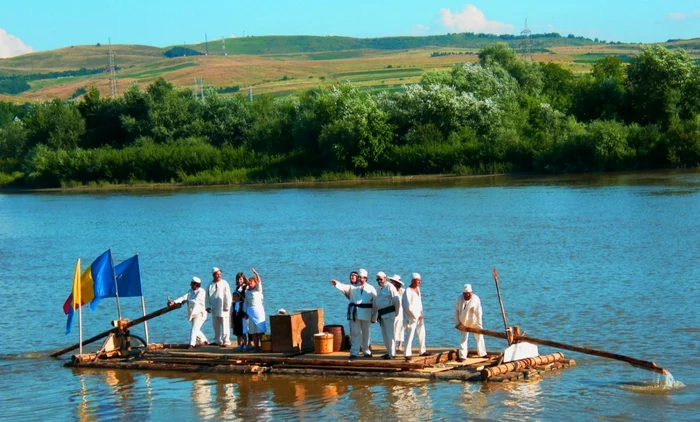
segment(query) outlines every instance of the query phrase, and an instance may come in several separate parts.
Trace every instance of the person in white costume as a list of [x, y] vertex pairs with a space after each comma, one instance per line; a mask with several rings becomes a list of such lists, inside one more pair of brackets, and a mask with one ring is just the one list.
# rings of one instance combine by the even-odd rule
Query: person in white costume
[[350, 360], [358, 357], [359, 350], [361, 345], [364, 356], [371, 357], [371, 351], [370, 347], [371, 341], [370, 334], [373, 306], [377, 293], [373, 286], [367, 284], [367, 271], [361, 268], [358, 272], [358, 283], [354, 286], [341, 283], [335, 279], [331, 280], [332, 284], [346, 296], [349, 300], [347, 317], [350, 322], [352, 335], [351, 340]]
[[206, 292], [201, 288], [201, 279], [197, 277], [193, 277], [190, 283], [191, 289], [183, 296], [172, 301], [168, 299], [168, 306], [187, 302], [188, 319], [192, 324], [189, 345], [189, 349], [193, 349], [200, 344], [209, 345], [207, 338], [200, 329], [208, 317], [205, 307], [206, 297]]
[[[471, 284], [465, 284], [462, 289], [463, 293], [456, 299], [454, 310], [454, 319], [455, 325], [462, 325], [468, 327], [474, 327], [483, 329], [482, 320], [482, 308], [480, 298], [472, 292], [472, 288]], [[461, 332], [461, 341], [457, 361], [462, 362], [466, 360], [468, 353], [468, 338], [470, 333], [466, 332]], [[487, 353], [483, 335], [479, 334], [474, 334], [477, 345], [477, 355], [481, 357], [485, 357]]]
[[245, 297], [246, 312], [248, 321], [248, 332], [251, 336], [251, 343], [250, 348], [255, 351], [260, 351], [262, 338], [266, 331], [266, 314], [263, 303], [263, 289], [261, 277], [253, 267], [252, 271], [255, 275], [248, 279], [248, 288]]
[[212, 320], [215, 336], [215, 343], [222, 347], [227, 347], [231, 345], [230, 338], [230, 311], [232, 304], [232, 295], [230, 287], [226, 280], [222, 279], [221, 270], [215, 266], [212, 270], [213, 282], [208, 286], [207, 293], [207, 312], [212, 312]]
[[387, 353], [381, 357], [387, 359], [391, 359], [395, 358], [395, 345], [394, 324], [396, 315], [401, 308], [401, 301], [395, 288], [391, 283], [387, 282], [387, 277], [385, 273], [381, 271], [375, 276], [380, 288], [377, 291], [377, 296], [374, 302], [373, 314], [372, 321], [377, 320], [380, 324], [383, 340]]
[[420, 274], [413, 272], [410, 286], [406, 290], [403, 297], [402, 304], [404, 315], [404, 323], [407, 334], [404, 356], [406, 361], [412, 360], [412, 346], [413, 340], [417, 335], [420, 356], [431, 356], [426, 350], [424, 322], [422, 301], [420, 289], [420, 285], [422, 281]]
[[389, 278], [390, 281], [395, 288], [399, 299], [399, 306], [395, 317], [394, 326], [394, 334], [396, 350], [397, 353], [403, 352], [403, 345], [405, 329], [404, 328], [404, 318], [402, 305], [402, 301], [405, 290], [404, 285], [399, 275], [396, 274]]

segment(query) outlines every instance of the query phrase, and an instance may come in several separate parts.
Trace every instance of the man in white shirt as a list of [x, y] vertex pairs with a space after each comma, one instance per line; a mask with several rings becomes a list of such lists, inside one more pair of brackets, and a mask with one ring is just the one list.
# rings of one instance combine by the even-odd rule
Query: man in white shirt
[[396, 349], [396, 352], [403, 352], [402, 345], [403, 347], [404, 335], [405, 331], [404, 326], [404, 319], [402, 305], [402, 301], [405, 290], [400, 275], [396, 274], [389, 278], [390, 281], [395, 288], [399, 299], [399, 306], [395, 317], [394, 326], [394, 333]]
[[202, 333], [201, 328], [207, 317], [207, 313], [205, 307], [206, 295], [205, 291], [201, 288], [201, 280], [197, 277], [193, 277], [190, 283], [191, 290], [183, 296], [172, 301], [168, 300], [168, 307], [176, 303], [179, 304], [187, 301], [188, 319], [192, 325], [189, 345], [189, 349], [192, 349], [199, 344], [209, 345], [206, 336]]
[[[463, 287], [463, 292], [457, 299], [455, 303], [454, 314], [454, 319], [455, 325], [462, 325], [468, 327], [474, 327], [483, 329], [482, 320], [482, 308], [479, 297], [473, 293], [471, 284], [465, 284]], [[461, 332], [461, 341], [457, 361], [462, 362], [466, 360], [468, 353], [468, 342], [469, 332]], [[474, 334], [477, 345], [477, 355], [483, 358], [487, 353], [483, 335], [479, 334]]]
[[391, 283], [387, 282], [387, 277], [385, 273], [381, 271], [375, 276], [379, 286], [376, 298], [374, 302], [373, 315], [373, 320], [378, 320], [380, 324], [383, 339], [387, 352], [382, 358], [387, 359], [395, 358], [394, 320], [401, 306], [400, 299], [395, 287]]
[[422, 300], [420, 291], [421, 277], [419, 273], [413, 273], [410, 286], [406, 290], [403, 297], [402, 304], [404, 315], [404, 324], [407, 331], [407, 336], [404, 355], [406, 361], [411, 361], [412, 357], [412, 345], [414, 337], [417, 336], [420, 356], [431, 356], [426, 350], [425, 341], [425, 334], [423, 312]]
[[371, 353], [370, 344], [371, 344], [370, 333], [373, 306], [377, 293], [373, 286], [367, 284], [367, 271], [361, 268], [358, 272], [358, 283], [354, 286], [341, 283], [334, 279], [330, 282], [349, 299], [348, 310], [347, 316], [351, 326], [351, 344], [350, 359], [355, 359], [357, 357], [361, 346], [365, 357], [371, 357]]
[[232, 296], [229, 284], [222, 277], [221, 270], [215, 266], [212, 271], [213, 282], [208, 286], [207, 293], [207, 312], [212, 312], [212, 320], [215, 336], [215, 343], [223, 347], [227, 347], [231, 345], [230, 338], [230, 311], [232, 304]]

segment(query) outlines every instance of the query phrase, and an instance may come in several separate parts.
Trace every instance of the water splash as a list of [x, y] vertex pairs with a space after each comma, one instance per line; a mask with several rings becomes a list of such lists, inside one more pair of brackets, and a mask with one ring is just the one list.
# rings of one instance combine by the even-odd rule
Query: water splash
[[663, 394], [686, 387], [682, 382], [676, 380], [670, 372], [666, 371], [664, 373], [657, 375], [654, 380], [629, 383], [625, 383], [621, 385], [622, 388], [627, 390], [644, 393], [653, 394]]

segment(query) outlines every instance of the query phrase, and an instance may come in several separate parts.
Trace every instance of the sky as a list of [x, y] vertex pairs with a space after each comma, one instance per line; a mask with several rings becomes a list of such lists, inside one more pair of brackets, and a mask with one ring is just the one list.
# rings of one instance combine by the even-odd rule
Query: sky
[[115, 44], [142, 44], [163, 47], [204, 41], [205, 32], [210, 40], [231, 37], [270, 35], [335, 35], [368, 38], [373, 37], [442, 34], [453, 32], [479, 32], [501, 34], [519, 34], [524, 28], [526, 17], [532, 33], [557, 32], [563, 35], [572, 34], [609, 41], [636, 42], [661, 42], [671, 39], [700, 37], [700, 0], [587, 0], [583, 1], [557, 0], [478, 0], [464, 1], [442, 0], [259, 0], [255, 1], [241, 0], [114, 0], [110, 1], [80, 0], [61, 1], [51, 0], [0, 0], [0, 58], [70, 46], [111, 42]]

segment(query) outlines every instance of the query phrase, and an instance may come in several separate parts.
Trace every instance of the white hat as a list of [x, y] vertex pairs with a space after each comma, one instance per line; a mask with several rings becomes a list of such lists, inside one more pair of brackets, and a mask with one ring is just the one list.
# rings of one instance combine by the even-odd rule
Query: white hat
[[359, 269], [358, 274], [361, 277], [367, 277], [368, 275], [368, 274], [367, 270], [363, 269]]
[[193, 278], [192, 276], [191, 283], [196, 283], [201, 285], [201, 279], [198, 277], [194, 276]]
[[422, 281], [420, 274], [418, 273], [412, 273], [412, 279], [421, 279]]
[[215, 272], [219, 272], [221, 271], [218, 267], [214, 267], [212, 270], [212, 274], [217, 273]]
[[464, 284], [463, 287], [463, 293], [470, 293], [472, 292], [472, 288], [471, 284]]
[[401, 280], [401, 278], [397, 273], [389, 278], [389, 280], [394, 281], [402, 285], [403, 287], [404, 283]]
[[376, 276], [378, 277], [382, 277], [385, 278], [386, 276], [386, 275], [383, 271], [379, 271]]

